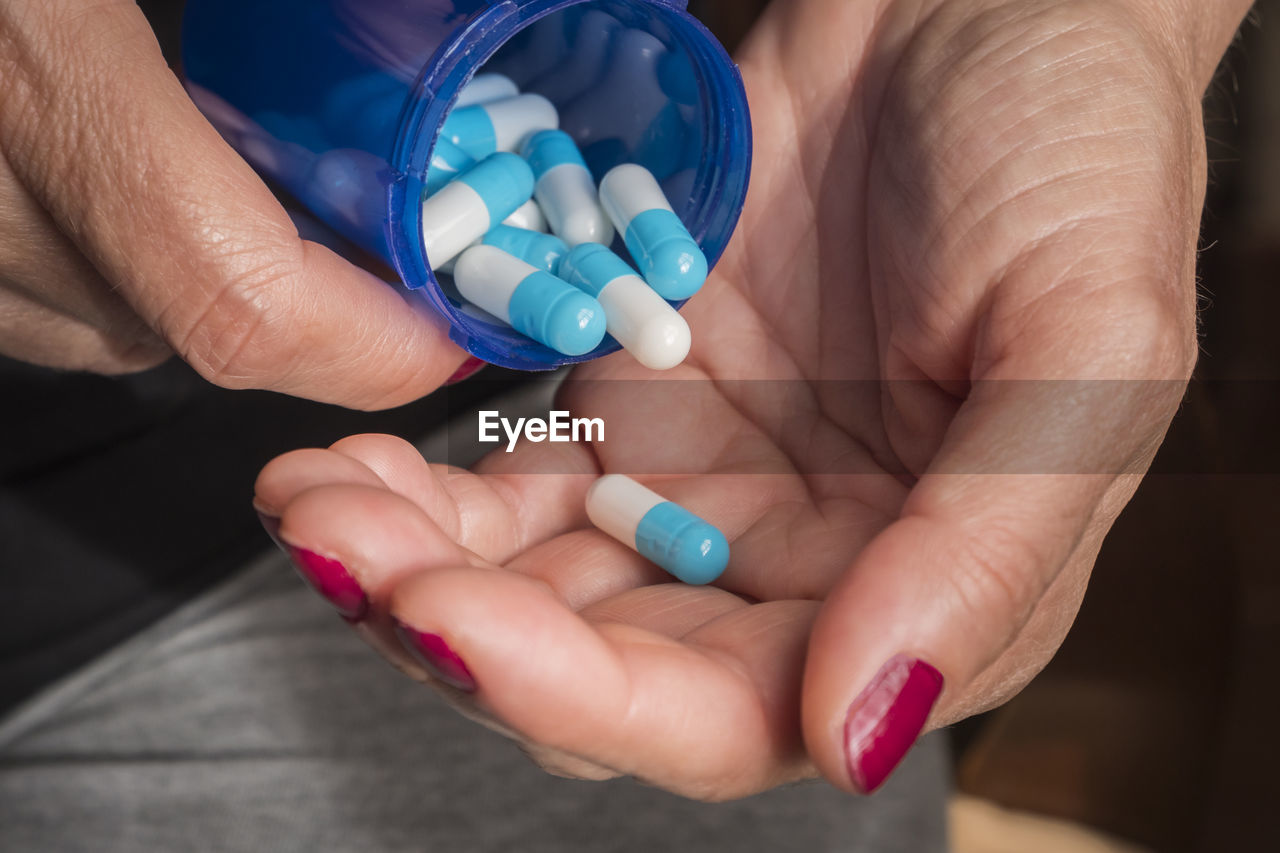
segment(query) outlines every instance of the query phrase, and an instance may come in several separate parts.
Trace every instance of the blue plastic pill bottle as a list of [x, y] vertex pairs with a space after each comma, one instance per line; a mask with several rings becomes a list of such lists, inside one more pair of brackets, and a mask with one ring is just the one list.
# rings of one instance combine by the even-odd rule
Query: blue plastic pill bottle
[[686, 10], [687, 0], [265, 0], [187, 0], [184, 23], [183, 64], [190, 95], [227, 140], [263, 174], [290, 192], [330, 227], [392, 265], [408, 287], [423, 295], [450, 323], [452, 340], [484, 362], [534, 372], [594, 359], [619, 348], [612, 338], [588, 355], [570, 359], [528, 339], [462, 302], [447, 275], [433, 276], [421, 241], [420, 206], [429, 164], [440, 129], [460, 90], [479, 71], [505, 73], [524, 91], [548, 96], [560, 112], [562, 128], [575, 138], [598, 181], [612, 166], [634, 161], [655, 172], [674, 208], [714, 266], [726, 248], [746, 197], [751, 157], [751, 121], [741, 77], [722, 45]]

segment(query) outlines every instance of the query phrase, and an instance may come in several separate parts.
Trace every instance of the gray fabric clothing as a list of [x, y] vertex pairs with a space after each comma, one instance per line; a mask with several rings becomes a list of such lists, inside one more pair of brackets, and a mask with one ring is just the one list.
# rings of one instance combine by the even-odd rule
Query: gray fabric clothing
[[881, 794], [869, 799], [853, 799], [821, 783], [799, 784], [736, 803], [711, 805], [689, 802], [627, 780], [598, 784], [557, 779], [543, 774], [509, 742], [457, 716], [434, 693], [388, 668], [293, 575], [283, 557], [274, 553], [0, 720], [0, 851], [49, 853], [175, 850], [230, 851], [655, 851], [862, 851], [866, 853], [928, 853], [946, 850], [944, 817], [947, 771], [943, 740], [927, 737]]

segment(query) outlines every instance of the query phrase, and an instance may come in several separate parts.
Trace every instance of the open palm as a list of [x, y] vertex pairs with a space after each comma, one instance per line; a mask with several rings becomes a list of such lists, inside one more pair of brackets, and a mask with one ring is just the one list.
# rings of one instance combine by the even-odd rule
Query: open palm
[[[739, 797], [817, 772], [849, 791], [876, 788], [922, 728], [943, 725], [1008, 699], [1048, 661], [1073, 619], [1099, 544], [1151, 458], [1175, 409], [1194, 359], [1194, 248], [1203, 172], [1196, 93], [1169, 80], [1131, 24], [1091, 3], [805, 2], [775, 3], [739, 58], [753, 108], [757, 151], [751, 195], [735, 240], [702, 294], [685, 308], [696, 342], [686, 366], [658, 377], [621, 354], [577, 370], [561, 394], [574, 415], [604, 418], [610, 439], [601, 445], [530, 445], [488, 457], [473, 473], [429, 465], [405, 442], [369, 435], [276, 459], [259, 477], [257, 502], [301, 561], [337, 561], [360, 587], [345, 602], [360, 631], [396, 664], [435, 683], [464, 711], [514, 735], [548, 770], [593, 778], [627, 774], [691, 797]], [[714, 588], [684, 587], [587, 523], [582, 498], [597, 475], [626, 472], [718, 525], [733, 543], [731, 566]]]

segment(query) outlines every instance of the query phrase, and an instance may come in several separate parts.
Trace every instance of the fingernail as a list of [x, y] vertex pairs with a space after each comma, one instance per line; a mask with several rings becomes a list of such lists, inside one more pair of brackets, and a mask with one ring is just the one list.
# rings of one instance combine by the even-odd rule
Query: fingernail
[[847, 768], [854, 785], [864, 793], [872, 793], [883, 784], [900, 763], [918, 738], [932, 709], [943, 689], [944, 679], [938, 670], [923, 661], [900, 654], [888, 661], [851, 705], [846, 718], [844, 743]]
[[259, 510], [255, 510], [261, 524], [265, 531], [275, 544], [283, 549], [287, 549], [280, 539], [279, 534], [281, 519], [277, 517], [268, 515]]
[[299, 574], [317, 593], [331, 604], [342, 616], [350, 621], [360, 621], [368, 614], [368, 596], [341, 563], [304, 549], [286, 545], [286, 550]]
[[405, 650], [435, 678], [461, 691], [469, 693], [475, 692], [477, 685], [473, 676], [463, 660], [452, 650], [444, 639], [437, 635], [419, 631], [396, 619], [396, 632]]
[[459, 368], [444, 384], [447, 387], [458, 383], [472, 376], [485, 366], [486, 362], [474, 357], [470, 357]]

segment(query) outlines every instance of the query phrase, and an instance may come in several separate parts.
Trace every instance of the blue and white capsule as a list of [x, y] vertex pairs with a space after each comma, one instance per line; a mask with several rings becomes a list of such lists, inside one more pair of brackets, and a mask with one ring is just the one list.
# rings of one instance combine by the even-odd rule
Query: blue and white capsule
[[516, 154], [498, 153], [487, 158], [423, 202], [421, 213], [422, 239], [427, 258], [433, 269], [439, 269], [485, 235], [494, 226], [500, 223], [531, 198], [533, 186], [533, 175], [526, 162]]
[[595, 181], [572, 137], [560, 130], [545, 130], [532, 135], [524, 144], [522, 153], [529, 163], [535, 178], [535, 198], [543, 211], [553, 232], [563, 239], [571, 248], [587, 243], [610, 244], [614, 236], [614, 229], [600, 205]]
[[553, 235], [505, 225], [499, 225], [488, 232], [482, 240], [482, 245], [493, 246], [528, 263], [537, 268], [554, 275], [569, 250], [564, 241]]
[[[509, 225], [504, 223], [493, 228], [481, 239], [470, 245], [489, 245], [504, 251], [554, 275], [569, 250], [563, 241], [551, 234]], [[437, 272], [453, 274], [456, 261], [443, 264], [435, 268]]]
[[596, 527], [636, 551], [685, 583], [699, 585], [711, 584], [722, 575], [729, 563], [730, 551], [728, 541], [717, 528], [626, 476], [614, 474], [605, 476], [594, 483], [587, 494], [586, 507], [589, 518]]
[[534, 94], [524, 94], [512, 98], [453, 109], [442, 127], [441, 135], [479, 161], [496, 152], [516, 152], [529, 136], [540, 131], [559, 127], [558, 111], [546, 97]]
[[558, 276], [597, 299], [605, 310], [608, 331], [641, 365], [653, 370], [666, 370], [676, 367], [686, 359], [691, 347], [691, 331], [685, 319], [642, 280], [624, 260], [603, 245], [587, 243], [574, 248], [560, 263]]
[[428, 170], [426, 189], [427, 195], [433, 195], [476, 165], [477, 161], [460, 148], [442, 136], [436, 140]]
[[545, 233], [549, 230], [545, 217], [536, 201], [532, 199], [519, 208], [509, 217], [503, 221], [504, 225]]
[[606, 332], [605, 312], [596, 300], [553, 275], [493, 246], [482, 245], [467, 250], [458, 258], [454, 271], [454, 281], [459, 292], [466, 300], [510, 325], [519, 332], [568, 357], [585, 355], [600, 345]]
[[508, 77], [495, 73], [478, 74], [460, 91], [454, 107], [458, 108], [488, 103], [513, 97], [520, 94], [518, 86]]
[[708, 275], [708, 262], [700, 248], [674, 211], [654, 176], [644, 166], [625, 164], [611, 170], [601, 182], [599, 194], [602, 206], [624, 240], [645, 281], [664, 299], [675, 301], [686, 300], [700, 290]]

